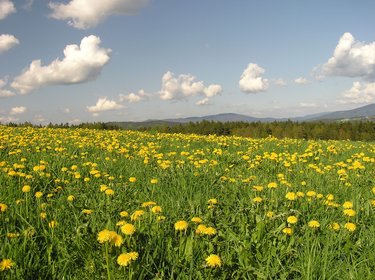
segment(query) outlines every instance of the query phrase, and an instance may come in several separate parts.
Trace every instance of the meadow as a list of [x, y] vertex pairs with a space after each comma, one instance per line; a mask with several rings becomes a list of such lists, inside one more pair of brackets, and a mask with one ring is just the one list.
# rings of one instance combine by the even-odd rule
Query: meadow
[[375, 142], [330, 141], [265, 138], [257, 139], [228, 136], [207, 136], [102, 130], [11, 127], [0, 126], [0, 279], [372, 279], [375, 269]]

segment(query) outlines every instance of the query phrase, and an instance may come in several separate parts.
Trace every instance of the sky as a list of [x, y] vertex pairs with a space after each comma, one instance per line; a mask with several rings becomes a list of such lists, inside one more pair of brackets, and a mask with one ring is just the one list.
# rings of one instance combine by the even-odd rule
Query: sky
[[77, 124], [81, 122], [134, 121], [202, 116], [223, 113], [235, 113], [258, 117], [294, 117], [317, 113], [351, 109], [375, 102], [375, 0], [317, 0], [313, 1], [295, 0], [192, 0], [186, 1], [162, 0], [0, 0], [0, 123], [29, 121], [36, 124], [61, 123]]

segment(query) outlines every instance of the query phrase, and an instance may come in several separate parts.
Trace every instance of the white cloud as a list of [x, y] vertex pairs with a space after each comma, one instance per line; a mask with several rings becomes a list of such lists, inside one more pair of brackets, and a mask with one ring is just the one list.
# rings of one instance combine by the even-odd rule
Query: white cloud
[[362, 104], [371, 103], [375, 102], [375, 83], [368, 83], [354, 82], [351, 89], [350, 89], [346, 91], [342, 94], [342, 99], [339, 100], [340, 103], [346, 104], [350, 103], [355, 104]]
[[0, 117], [0, 123], [3, 123], [16, 122], [20, 119], [12, 117], [11, 117]]
[[189, 74], [181, 74], [176, 78], [173, 73], [169, 71], [163, 75], [162, 80], [162, 87], [159, 93], [161, 99], [166, 100], [182, 100], [192, 96], [201, 95], [207, 97], [214, 97], [222, 92], [222, 87], [216, 84], [212, 84], [207, 87], [205, 86], [203, 81], [196, 81], [196, 77]]
[[42, 122], [46, 121], [46, 120], [43, 115], [39, 114], [40, 115], [35, 115], [34, 117], [34, 121], [38, 122]]
[[200, 106], [211, 105], [209, 98], [208, 99], [207, 97], [203, 99], [198, 101], [197, 103], [196, 101], [196, 105]]
[[26, 2], [24, 6], [22, 7], [26, 10], [31, 11], [32, 7], [34, 3], [34, 0], [26, 0]]
[[4, 19], [9, 15], [12, 13], [16, 12], [16, 10], [13, 3], [11, 1], [7, 0], [0, 0], [0, 20]]
[[15, 107], [11, 108], [10, 114], [13, 115], [17, 115], [25, 113], [27, 110], [28, 109], [24, 106], [18, 106], [20, 107]]
[[22, 94], [26, 94], [33, 90], [46, 85], [67, 84], [72, 84], [83, 83], [97, 78], [105, 64], [110, 60], [110, 56], [111, 50], [99, 47], [100, 42], [100, 38], [93, 35], [82, 38], [80, 45], [67, 45], [64, 50], [64, 56], [63, 60], [57, 59], [47, 66], [41, 66], [41, 60], [35, 60], [31, 63], [29, 68], [20, 75], [15, 78], [11, 86], [17, 90]]
[[313, 103], [309, 103], [301, 102], [299, 105], [304, 108], [313, 108], [317, 107], [317, 104]]
[[120, 94], [120, 96], [119, 97], [121, 102], [125, 101], [131, 103], [135, 103], [140, 102], [148, 98], [150, 96], [142, 89], [137, 92], [139, 93], [130, 93], [126, 95]]
[[375, 80], [375, 42], [367, 44], [355, 40], [351, 33], [345, 33], [340, 39], [335, 49], [332, 57], [323, 65], [321, 70], [323, 75], [352, 77], [362, 77], [368, 80]]
[[116, 101], [107, 99], [107, 97], [101, 97], [103, 98], [99, 98], [95, 106], [88, 106], [86, 107], [89, 112], [92, 113], [96, 114], [100, 112], [106, 111], [117, 110], [124, 108], [124, 106], [120, 104], [116, 103]]
[[263, 73], [264, 74], [265, 70], [257, 65], [257, 64], [250, 63], [247, 67], [243, 72], [240, 79], [239, 84], [240, 90], [246, 93], [255, 93], [265, 91], [268, 89], [269, 85], [268, 79], [262, 78]]
[[0, 98], [15, 96], [16, 94], [13, 92], [9, 90], [5, 89], [4, 88], [6, 84], [6, 82], [5, 81], [0, 79]]
[[70, 111], [70, 108], [64, 108], [63, 112], [64, 110], [64, 113], [68, 113], [66, 114], [70, 113], [71, 109]]
[[297, 84], [304, 85], [310, 83], [310, 81], [303, 77], [300, 77], [296, 79], [293, 81]]
[[274, 82], [276, 85], [281, 86], [286, 86], [287, 84], [287, 83], [284, 79], [280, 78], [278, 80], [277, 78]]
[[19, 40], [14, 36], [9, 34], [1, 34], [0, 37], [0, 54], [10, 49], [18, 44], [19, 44]]
[[68, 20], [68, 24], [79, 29], [86, 29], [94, 27], [111, 15], [131, 15], [135, 14], [149, 3], [149, 0], [105, 0], [107, 1], [99, 0], [71, 0], [68, 4], [60, 3], [50, 3], [49, 6], [53, 11], [51, 15], [52, 18], [63, 20]]

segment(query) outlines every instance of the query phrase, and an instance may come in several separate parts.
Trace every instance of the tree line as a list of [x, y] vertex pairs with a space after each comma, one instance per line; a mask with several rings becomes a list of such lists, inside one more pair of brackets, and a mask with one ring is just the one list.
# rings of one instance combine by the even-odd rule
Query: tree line
[[[262, 138], [270, 136], [278, 138], [318, 139], [325, 140], [331, 139], [334, 140], [374, 141], [375, 141], [375, 122], [371, 121], [330, 122], [296, 122], [292, 121], [256, 122], [226, 122], [208, 121], [204, 120], [199, 122], [179, 123], [171, 123], [159, 125], [148, 125], [133, 127], [122, 127], [115, 123], [107, 123], [101, 122], [74, 124], [63, 123], [59, 124], [54, 124], [50, 123], [45, 127], [56, 128], [81, 128], [105, 130], [111, 130], [128, 129], [144, 131], [167, 133], [175, 133], [207, 135], [230, 135], [257, 138]], [[8, 126], [19, 127], [24, 127], [28, 126], [35, 127], [44, 127], [41, 125], [34, 125], [28, 121], [24, 123], [9, 123]]]

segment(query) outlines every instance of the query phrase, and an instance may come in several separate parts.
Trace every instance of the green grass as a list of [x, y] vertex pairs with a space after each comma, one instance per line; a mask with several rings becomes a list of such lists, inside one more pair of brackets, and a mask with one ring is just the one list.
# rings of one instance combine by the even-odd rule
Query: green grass
[[[8, 269], [0, 265], [0, 278], [9, 279], [371, 279], [375, 267], [374, 166], [375, 144], [371, 142], [283, 140], [271, 138], [259, 139], [171, 134], [153, 134], [125, 131], [102, 131], [78, 129], [41, 129], [0, 127], [0, 202], [6, 205], [0, 213], [0, 260], [10, 259], [14, 265]], [[124, 239], [120, 247], [97, 241], [98, 233], [105, 229], [114, 231]], [[197, 224], [190, 221], [192, 217], [201, 217], [204, 225], [216, 228], [216, 235], [196, 234]], [[138, 258], [127, 266], [119, 266], [116, 258], [124, 252], [138, 252]], [[124, 235], [116, 224], [121, 220], [134, 224], [137, 231], [131, 236]], [[205, 260], [211, 253], [221, 257], [221, 267], [209, 267]], [[352, 201], [356, 216], [346, 217], [343, 213], [344, 201]], [[162, 213], [153, 213], [150, 206], [142, 207], [143, 202], [153, 201], [162, 208]], [[180, 220], [189, 221], [186, 231], [176, 231], [173, 224]], [[304, 194], [292, 202], [285, 197], [288, 192]], [[133, 222], [130, 217], [137, 210], [144, 210], [145, 214]], [[321, 226], [315, 230], [307, 225], [310, 220], [318, 220]], [[290, 214], [299, 218], [296, 224], [288, 225], [287, 218]], [[357, 228], [351, 232], [344, 228], [349, 221]], [[341, 226], [336, 232], [329, 227], [334, 221]], [[24, 185], [30, 185], [31, 192], [21, 192]], [[288, 226], [294, 232], [290, 235], [282, 232]], [[120, 217], [120, 211], [128, 211], [129, 217]], [[270, 182], [277, 183], [277, 188], [267, 188]], [[328, 205], [327, 194], [332, 194], [334, 198]], [[307, 191], [315, 191], [314, 197], [307, 197]], [[114, 191], [113, 195], [106, 194], [105, 187]], [[94, 210], [90, 215], [81, 212], [85, 209]], [[41, 198], [34, 197], [37, 191], [44, 193]], [[214, 198], [219, 202], [214, 205], [207, 202]], [[52, 228], [48, 225], [55, 220], [58, 226]], [[254, 197], [262, 197], [262, 202], [254, 202]], [[262, 186], [263, 190], [255, 191], [254, 186]], [[72, 201], [66, 200], [71, 194], [76, 198]]]

